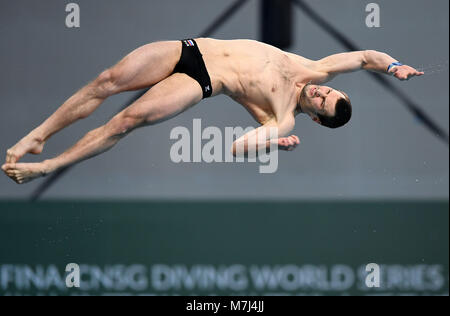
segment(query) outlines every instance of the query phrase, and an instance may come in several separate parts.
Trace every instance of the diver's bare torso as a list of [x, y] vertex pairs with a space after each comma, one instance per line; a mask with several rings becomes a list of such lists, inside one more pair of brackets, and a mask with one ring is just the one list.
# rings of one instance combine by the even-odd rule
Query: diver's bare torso
[[279, 118], [286, 114], [295, 112], [297, 105], [298, 89], [294, 83], [307, 83], [311, 81], [317, 83], [326, 81], [326, 74], [314, 70], [314, 61], [302, 57], [297, 55], [285, 52], [275, 47], [252, 40], [218, 40], [207, 38], [198, 38], [196, 41], [201, 51], [213, 85], [213, 95], [225, 94], [244, 106], [261, 125], [273, 118]]

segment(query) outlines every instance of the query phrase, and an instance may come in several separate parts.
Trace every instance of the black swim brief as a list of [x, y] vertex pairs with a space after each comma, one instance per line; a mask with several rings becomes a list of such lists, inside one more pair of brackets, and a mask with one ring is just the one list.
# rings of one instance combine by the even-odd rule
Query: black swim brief
[[192, 39], [186, 39], [181, 41], [182, 43], [182, 51], [180, 59], [173, 72], [176, 73], [184, 73], [196, 80], [200, 85], [202, 89], [203, 93], [203, 98], [211, 97], [212, 91], [212, 87], [210, 77], [207, 70], [201, 53], [198, 48], [197, 43]]

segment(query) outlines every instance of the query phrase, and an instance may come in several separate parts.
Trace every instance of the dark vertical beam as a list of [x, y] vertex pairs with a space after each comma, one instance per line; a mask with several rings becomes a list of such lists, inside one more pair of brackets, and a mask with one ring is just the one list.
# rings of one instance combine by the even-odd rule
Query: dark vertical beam
[[261, 5], [261, 20], [260, 24], [262, 41], [266, 43], [277, 47], [281, 49], [286, 49], [290, 47], [292, 43], [292, 5], [291, 1], [285, 0], [262, 0]]

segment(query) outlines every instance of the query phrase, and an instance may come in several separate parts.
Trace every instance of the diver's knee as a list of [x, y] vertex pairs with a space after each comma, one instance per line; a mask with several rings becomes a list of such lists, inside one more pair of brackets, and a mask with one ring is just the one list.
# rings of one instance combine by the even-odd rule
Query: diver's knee
[[143, 124], [145, 122], [145, 118], [139, 115], [133, 114], [129, 114], [125, 113], [121, 115], [112, 120], [111, 125], [112, 125], [111, 132], [112, 136], [124, 136]]
[[101, 97], [108, 97], [115, 94], [120, 92], [119, 80], [120, 74], [114, 69], [107, 69], [98, 76], [94, 82], [95, 92]]

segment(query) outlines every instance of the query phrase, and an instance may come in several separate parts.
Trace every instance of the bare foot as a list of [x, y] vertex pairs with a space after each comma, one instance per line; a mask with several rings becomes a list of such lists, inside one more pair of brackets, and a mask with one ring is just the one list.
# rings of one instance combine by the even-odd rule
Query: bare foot
[[31, 136], [26, 136], [13, 147], [7, 151], [6, 163], [15, 163], [26, 154], [28, 153], [36, 155], [41, 154], [43, 150], [45, 142], [38, 138]]
[[45, 176], [48, 172], [47, 166], [43, 163], [7, 163], [2, 166], [2, 169], [6, 175], [19, 184], [23, 184], [31, 181], [37, 178]]

